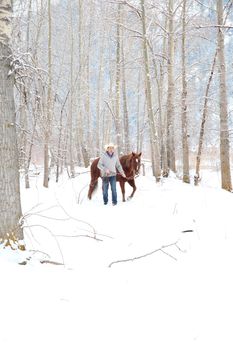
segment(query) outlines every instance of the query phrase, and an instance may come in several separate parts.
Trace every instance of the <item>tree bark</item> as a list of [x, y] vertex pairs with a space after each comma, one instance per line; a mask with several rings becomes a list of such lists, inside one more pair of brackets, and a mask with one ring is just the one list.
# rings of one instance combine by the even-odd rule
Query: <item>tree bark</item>
[[44, 143], [44, 175], [43, 186], [47, 188], [48, 188], [49, 178], [49, 149], [51, 134], [50, 136], [51, 130], [52, 108], [52, 33], [51, 12], [51, 0], [48, 0], [48, 80], [47, 101], [47, 116], [45, 128]]
[[187, 92], [186, 69], [186, 0], [183, 0], [182, 17], [182, 103], [181, 101], [182, 107], [181, 119], [182, 123], [182, 143], [183, 165], [183, 182], [188, 183], [190, 183], [189, 166], [189, 147], [188, 142], [187, 119]]
[[219, 72], [219, 77], [220, 109], [220, 151], [221, 173], [221, 178], [222, 188], [226, 190], [231, 191], [232, 190], [231, 177], [230, 167], [229, 146], [229, 141], [228, 118], [227, 97], [226, 74], [226, 70], [224, 48], [224, 35], [222, 26], [223, 24], [223, 0], [216, 0], [217, 9], [218, 29], [217, 39], [218, 45], [218, 50]]
[[202, 113], [202, 117], [200, 130], [198, 148], [196, 160], [196, 168], [194, 180], [194, 184], [197, 185], [200, 181], [200, 167], [202, 150], [203, 146], [204, 134], [206, 120], [208, 107], [208, 99], [210, 86], [212, 81], [215, 67], [217, 58], [217, 50], [216, 50], [209, 77], [205, 93], [204, 104]]
[[[75, 176], [74, 158], [74, 154], [73, 129], [74, 129], [73, 122], [73, 108], [74, 88], [74, 81], [73, 77], [74, 65], [74, 44], [73, 23], [73, 18], [71, 2], [69, 2], [70, 22], [69, 30], [70, 42], [70, 95], [69, 106], [68, 119], [69, 147], [69, 154], [70, 170], [70, 174], [73, 179]], [[62, 118], [62, 113], [61, 116]]]
[[161, 174], [160, 161], [160, 156], [158, 138], [157, 132], [154, 119], [152, 101], [151, 85], [150, 76], [149, 61], [147, 44], [146, 31], [146, 23], [145, 4], [144, 0], [141, 0], [142, 22], [143, 44], [144, 69], [145, 71], [146, 100], [148, 117], [149, 121], [150, 131], [150, 135], [152, 166], [153, 174], [158, 182], [160, 179]]
[[115, 97], [116, 101], [115, 106], [115, 116], [116, 136], [116, 140], [119, 154], [120, 154], [122, 150], [121, 133], [121, 129], [120, 108], [120, 92], [121, 72], [120, 66], [121, 52], [121, 45], [120, 28], [121, 10], [121, 6], [122, 5], [118, 4], [117, 14], [117, 18], [116, 39], [116, 86]]
[[174, 137], [174, 114], [175, 116], [174, 109], [174, 40], [173, 7], [174, 7], [173, 0], [169, 0], [168, 3], [168, 8], [169, 6], [168, 13], [169, 18], [168, 25], [168, 80], [168, 84], [167, 107], [167, 137], [168, 165], [170, 169], [174, 172], [176, 172], [175, 156]]
[[125, 75], [124, 60], [124, 49], [122, 44], [122, 63], [123, 61], [122, 70], [122, 83], [123, 101], [123, 113], [124, 137], [124, 151], [127, 155], [130, 152], [131, 148], [130, 144], [129, 125], [129, 117], [127, 100], [126, 81]]
[[14, 99], [14, 78], [13, 74], [9, 75], [10, 70], [10, 59], [11, 51], [9, 47], [11, 35], [12, 1], [6, 0], [1, 2], [0, 7], [0, 94], [1, 98], [0, 105], [0, 111], [1, 115], [0, 122], [0, 205], [0, 242], [6, 245], [15, 245], [19, 248], [24, 249], [24, 244], [20, 241], [24, 239], [21, 219], [22, 215], [20, 197], [19, 166], [18, 153], [16, 138], [15, 110]]

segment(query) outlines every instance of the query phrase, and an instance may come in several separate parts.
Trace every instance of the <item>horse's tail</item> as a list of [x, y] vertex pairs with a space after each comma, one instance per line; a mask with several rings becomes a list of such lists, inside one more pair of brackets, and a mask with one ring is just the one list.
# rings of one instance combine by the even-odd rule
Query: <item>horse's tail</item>
[[97, 166], [99, 159], [100, 158], [96, 158], [92, 163], [90, 168], [91, 176], [91, 181], [89, 186], [88, 197], [90, 199], [91, 199], [93, 192], [97, 191], [98, 179], [100, 175], [100, 171]]
[[94, 182], [90, 183], [89, 188], [88, 194], [88, 198], [91, 200], [93, 194], [95, 194], [97, 190], [98, 186], [98, 179]]

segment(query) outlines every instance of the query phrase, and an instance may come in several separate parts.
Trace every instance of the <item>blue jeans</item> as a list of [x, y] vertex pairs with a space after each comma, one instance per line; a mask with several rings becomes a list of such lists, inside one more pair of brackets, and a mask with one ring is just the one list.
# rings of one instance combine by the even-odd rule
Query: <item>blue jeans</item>
[[111, 176], [109, 177], [103, 177], [102, 181], [103, 196], [104, 204], [107, 204], [108, 202], [108, 195], [109, 183], [110, 183], [112, 195], [112, 202], [114, 205], [117, 204], [117, 199], [116, 182], [116, 176]]

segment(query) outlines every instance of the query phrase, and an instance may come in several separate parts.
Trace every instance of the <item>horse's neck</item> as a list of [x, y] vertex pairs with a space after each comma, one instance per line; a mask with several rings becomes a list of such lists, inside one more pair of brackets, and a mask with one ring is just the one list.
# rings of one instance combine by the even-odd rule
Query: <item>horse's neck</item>
[[128, 167], [125, 163], [124, 168], [124, 172], [128, 174], [128, 176], [133, 174], [134, 172], [134, 170], [131, 163], [130, 164]]

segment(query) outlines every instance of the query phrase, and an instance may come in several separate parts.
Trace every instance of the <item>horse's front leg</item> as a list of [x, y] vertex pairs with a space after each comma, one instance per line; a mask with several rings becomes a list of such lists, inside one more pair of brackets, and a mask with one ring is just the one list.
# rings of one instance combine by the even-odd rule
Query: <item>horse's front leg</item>
[[125, 181], [123, 180], [119, 180], [122, 194], [122, 199], [124, 203], [125, 201]]
[[128, 197], [131, 198], [132, 198], [136, 190], [136, 187], [134, 179], [132, 180], [128, 180], [129, 185], [134, 188], [133, 189], [133, 190], [130, 196]]

